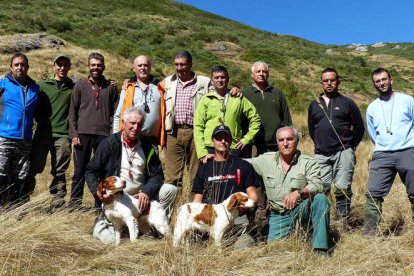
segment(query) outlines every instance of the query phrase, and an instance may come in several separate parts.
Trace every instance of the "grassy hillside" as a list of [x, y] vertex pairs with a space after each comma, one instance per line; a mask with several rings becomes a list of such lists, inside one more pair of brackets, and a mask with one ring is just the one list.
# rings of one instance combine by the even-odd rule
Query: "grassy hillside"
[[[412, 92], [414, 81], [414, 46], [410, 44], [388, 44], [382, 47], [368, 47], [368, 52], [358, 52], [351, 48], [318, 44], [299, 38], [261, 31], [215, 15], [200, 11], [187, 5], [166, 0], [153, 1], [147, 0], [134, 1], [130, 0], [115, 1], [105, 0], [101, 1], [61, 0], [50, 1], [42, 0], [19, 0], [6, 3], [4, 0], [0, 12], [0, 35], [22, 33], [46, 32], [64, 39], [72, 44], [88, 49], [101, 49], [130, 59], [139, 54], [146, 54], [152, 57], [154, 62], [154, 73], [161, 77], [173, 72], [172, 59], [175, 52], [180, 49], [188, 49], [194, 56], [194, 66], [197, 71], [207, 74], [211, 65], [222, 64], [228, 66], [233, 84], [241, 86], [250, 83], [249, 64], [256, 60], [266, 60], [271, 66], [272, 80], [284, 89], [294, 110], [304, 110], [310, 101], [320, 90], [318, 83], [320, 70], [328, 66], [337, 68], [344, 81], [341, 86], [344, 92], [350, 95], [354, 94], [371, 97], [375, 94], [369, 79], [370, 72], [377, 66], [391, 67], [394, 76], [396, 88]], [[128, 76], [128, 70], [123, 70], [121, 78]]]
[[[194, 54], [194, 70], [207, 75], [211, 66], [221, 63], [229, 67], [233, 83], [242, 86], [250, 82], [249, 64], [257, 59], [266, 60], [271, 66], [271, 80], [284, 90], [294, 111], [302, 111], [320, 90], [319, 73], [326, 66], [336, 67], [342, 77], [342, 91], [358, 101], [364, 108], [375, 94], [369, 78], [370, 72], [377, 66], [390, 67], [395, 80], [395, 87], [413, 93], [414, 75], [414, 44], [386, 44], [380, 47], [368, 46], [366, 52], [357, 51], [352, 47], [322, 45], [298, 38], [265, 32], [173, 2], [164, 0], [153, 1], [145, 0], [102, 1], [58, 0], [53, 1], [33, 0], [0, 1], [0, 51], [11, 35], [43, 32], [56, 35], [68, 42], [63, 50], [72, 56], [73, 65], [70, 75], [75, 77], [87, 75], [85, 64], [88, 53], [94, 50], [101, 51], [106, 57], [107, 68], [105, 75], [119, 81], [130, 75], [130, 59], [139, 53], [152, 56], [155, 74], [161, 77], [173, 72], [172, 57], [178, 49], [187, 49]], [[372, 152], [372, 144], [365, 139], [358, 148], [356, 169], [353, 184], [354, 199], [352, 203], [352, 229], [344, 229], [338, 223], [332, 222], [333, 253], [329, 258], [314, 254], [309, 245], [310, 236], [300, 232], [285, 240], [268, 245], [262, 244], [240, 252], [225, 250], [222, 254], [209, 244], [192, 243], [189, 247], [178, 250], [172, 248], [169, 238], [161, 240], [144, 238], [133, 244], [124, 239], [120, 247], [100, 243], [91, 236], [94, 217], [92, 212], [85, 213], [64, 211], [49, 215], [42, 211], [50, 202], [48, 187], [52, 180], [48, 168], [37, 177], [37, 186], [31, 202], [17, 209], [0, 213], [0, 245], [0, 275], [278, 275], [409, 275], [414, 273], [413, 258], [414, 236], [409, 203], [403, 186], [399, 180], [385, 200], [380, 237], [368, 239], [362, 236], [361, 226], [368, 173], [368, 157]], [[29, 73], [37, 80], [51, 72], [50, 63], [57, 49], [46, 49], [28, 51], [31, 66]], [[293, 112], [293, 121], [300, 130], [307, 130], [306, 117], [300, 112]], [[305, 154], [313, 155], [313, 142], [305, 136], [300, 143], [300, 148]], [[7, 72], [10, 53], [0, 54], [0, 75]], [[85, 206], [92, 206], [92, 196], [85, 189]], [[73, 172], [72, 166], [66, 175], [68, 184]]]

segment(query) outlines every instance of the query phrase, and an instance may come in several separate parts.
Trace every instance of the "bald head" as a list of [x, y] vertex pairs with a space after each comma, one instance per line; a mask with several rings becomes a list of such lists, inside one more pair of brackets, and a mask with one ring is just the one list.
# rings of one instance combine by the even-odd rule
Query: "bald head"
[[141, 55], [135, 58], [133, 65], [133, 70], [137, 78], [138, 79], [146, 84], [149, 80], [151, 68], [151, 63], [150, 59], [147, 56]]

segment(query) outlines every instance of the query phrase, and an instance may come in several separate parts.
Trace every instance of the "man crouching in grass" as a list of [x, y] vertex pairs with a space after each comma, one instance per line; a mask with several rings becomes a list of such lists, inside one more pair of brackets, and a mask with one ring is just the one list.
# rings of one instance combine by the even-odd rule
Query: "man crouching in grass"
[[268, 242], [275, 241], [287, 236], [292, 232], [297, 221], [304, 223], [311, 221], [313, 226], [312, 247], [315, 251], [322, 252], [326, 252], [328, 248], [330, 216], [330, 206], [327, 198], [322, 192], [322, 185], [319, 166], [312, 158], [301, 154], [297, 148], [299, 139], [297, 130], [292, 127], [283, 127], [278, 129], [276, 137], [279, 152], [269, 152], [249, 160], [252, 164], [255, 170], [263, 179], [271, 209], [271, 213], [269, 219], [269, 227]]
[[[213, 130], [212, 137], [212, 143], [216, 153], [208, 155], [204, 158], [206, 163], [199, 165], [192, 191], [194, 194], [193, 202], [201, 202], [209, 204], [220, 204], [235, 192], [245, 192], [252, 201], [257, 202], [256, 186], [258, 186], [258, 179], [252, 166], [247, 162], [237, 156], [233, 156], [230, 152], [232, 137], [229, 127], [223, 125], [219, 125]], [[237, 217], [234, 222], [232, 227], [226, 236], [230, 239], [229, 243], [235, 241], [234, 246], [234, 250], [239, 250], [250, 247], [254, 245], [254, 240], [249, 233], [250, 229], [249, 221], [246, 214], [241, 214], [241, 216]]]

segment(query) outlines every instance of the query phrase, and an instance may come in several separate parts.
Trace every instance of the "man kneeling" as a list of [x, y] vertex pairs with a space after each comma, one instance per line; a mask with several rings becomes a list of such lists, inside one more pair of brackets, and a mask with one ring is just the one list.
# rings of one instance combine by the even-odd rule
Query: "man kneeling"
[[[138, 208], [143, 212], [148, 208], [151, 199], [158, 200], [166, 211], [168, 218], [170, 216], [177, 192], [177, 188], [170, 184], [163, 184], [163, 175], [161, 162], [155, 152], [154, 148], [146, 137], [140, 136], [141, 130], [145, 120], [145, 112], [137, 107], [130, 107], [125, 111], [123, 119], [123, 130], [110, 136], [102, 141], [87, 167], [85, 177], [91, 192], [95, 198], [95, 208], [100, 210], [102, 202], [109, 200], [102, 195], [96, 193], [99, 181], [109, 176], [119, 176], [122, 180], [126, 181], [126, 187], [123, 191], [140, 200]], [[115, 241], [115, 234], [112, 226], [108, 224], [105, 220], [98, 220], [94, 228], [94, 236], [106, 243], [111, 243]]]
[[269, 219], [269, 227], [268, 242], [280, 239], [290, 234], [297, 221], [303, 223], [311, 220], [313, 227], [312, 246], [314, 250], [321, 251], [328, 251], [329, 222], [330, 216], [329, 212], [330, 206], [327, 198], [322, 192], [322, 185], [319, 166], [312, 158], [301, 154], [297, 147], [299, 139], [297, 130], [292, 127], [283, 127], [277, 130], [276, 137], [279, 152], [269, 152], [249, 160], [252, 164], [256, 172], [263, 177], [263, 179], [271, 209], [271, 213]]
[[[193, 202], [201, 202], [211, 204], [218, 204], [223, 202], [233, 194], [237, 192], [241, 192], [246, 193], [253, 202], [257, 201], [256, 187], [258, 184], [258, 180], [253, 168], [249, 163], [236, 156], [231, 155], [229, 151], [232, 140], [232, 136], [229, 128], [223, 125], [219, 125], [213, 130], [212, 137], [212, 143], [215, 150], [214, 157], [206, 156], [207, 162], [199, 166], [194, 184], [191, 192], [195, 193]], [[226, 235], [230, 243], [237, 239], [234, 245], [235, 250], [241, 249], [252, 246], [254, 242], [253, 238], [249, 235], [249, 222], [245, 214], [236, 218], [232, 227]]]

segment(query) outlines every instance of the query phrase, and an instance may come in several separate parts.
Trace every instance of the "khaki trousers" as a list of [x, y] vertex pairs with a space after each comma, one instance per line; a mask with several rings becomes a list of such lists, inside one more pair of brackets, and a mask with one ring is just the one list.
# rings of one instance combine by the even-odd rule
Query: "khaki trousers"
[[190, 185], [193, 184], [198, 167], [198, 161], [196, 153], [195, 146], [193, 138], [193, 129], [188, 127], [186, 128], [176, 128], [173, 134], [167, 135], [167, 139], [165, 155], [165, 183], [170, 183], [177, 186], [181, 186], [183, 183], [183, 179], [184, 167], [187, 166], [189, 176], [188, 176]]

